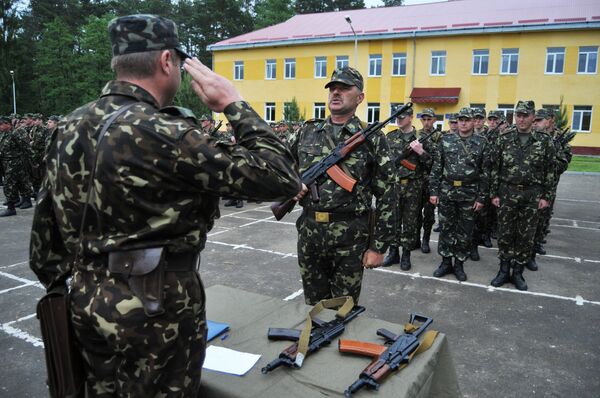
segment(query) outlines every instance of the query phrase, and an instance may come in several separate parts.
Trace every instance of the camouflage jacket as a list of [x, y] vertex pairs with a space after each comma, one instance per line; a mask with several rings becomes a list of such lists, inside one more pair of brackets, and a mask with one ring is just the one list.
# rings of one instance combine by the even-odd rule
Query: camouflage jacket
[[499, 136], [496, 144], [497, 160], [493, 168], [491, 191], [491, 197], [498, 196], [500, 186], [506, 184], [511, 185], [538, 186], [541, 190], [543, 199], [550, 200], [552, 196], [552, 189], [554, 182], [555, 162], [555, 149], [548, 134], [532, 131], [528, 141], [525, 146], [521, 145], [516, 126], [512, 126]]
[[[568, 142], [564, 142], [558, 137], [562, 137], [562, 132], [559, 128], [555, 128], [550, 134], [552, 136], [552, 140], [555, 146], [556, 154], [556, 169], [557, 177], [566, 171], [572, 158], [572, 152], [570, 144]], [[558, 181], [555, 182], [558, 183]]]
[[[311, 199], [310, 195], [306, 195], [300, 203], [304, 208], [319, 211], [365, 213], [370, 210], [373, 194], [377, 199], [377, 219], [370, 248], [381, 253], [385, 252], [394, 238], [395, 206], [395, 185], [396, 179], [387, 141], [383, 133], [378, 132], [355, 150], [341, 163], [342, 169], [346, 169], [357, 182], [353, 192], [347, 192], [327, 176], [321, 178], [318, 182], [320, 201], [315, 204]], [[334, 128], [330, 118], [323, 120], [308, 120], [298, 133], [290, 136], [289, 146], [299, 165], [300, 172], [303, 172], [332, 152], [331, 142], [335, 145], [345, 140], [362, 129], [362, 124], [358, 117], [354, 116], [346, 123], [337, 136], [334, 135]]]
[[31, 140], [32, 162], [34, 166], [39, 166], [42, 162], [44, 155], [45, 155], [49, 132], [48, 129], [42, 126], [35, 126], [30, 130]]
[[[431, 172], [431, 168], [433, 164], [433, 160], [435, 156], [435, 151], [437, 148], [437, 146], [441, 139], [443, 135], [441, 131], [437, 131], [429, 138], [425, 144], [425, 151], [428, 152], [431, 158], [429, 165], [426, 169], [427, 176]], [[430, 130], [421, 129], [417, 131], [417, 138], [421, 138], [423, 134], [428, 134], [432, 131]]]
[[207, 233], [218, 216], [218, 196], [265, 200], [282, 200], [297, 195], [301, 184], [292, 156], [274, 135], [266, 123], [244, 102], [236, 102], [227, 106], [224, 113], [233, 126], [240, 145], [221, 142], [209, 137], [184, 118], [159, 112], [156, 100], [144, 89], [128, 82], [112, 81], [106, 85], [99, 99], [81, 107], [62, 119], [53, 134], [46, 159], [47, 173], [44, 179], [33, 221], [30, 248], [30, 265], [45, 287], [60, 281], [70, 272], [79, 243], [79, 231], [99, 130], [116, 109], [127, 104], [135, 103], [111, 125], [100, 147], [91, 200], [82, 240], [83, 254], [96, 267], [95, 255], [113, 251], [165, 246], [169, 252], [197, 252], [204, 247]]
[[22, 131], [14, 129], [1, 134], [3, 137], [0, 141], [1, 145], [0, 150], [0, 155], [3, 161], [14, 160], [18, 159], [21, 160], [28, 160], [31, 155], [31, 148], [27, 136], [23, 135]]
[[485, 202], [489, 194], [489, 186], [490, 170], [488, 162], [489, 157], [487, 140], [482, 136], [474, 133], [464, 139], [460, 137], [459, 133], [451, 133], [443, 136], [438, 145], [430, 178], [430, 191], [432, 196], [442, 196], [449, 195], [452, 200]]
[[411, 133], [403, 133], [399, 128], [388, 133], [386, 137], [390, 148], [399, 179], [409, 178], [410, 179], [418, 179], [427, 178], [433, 163], [433, 157], [435, 145], [432, 141], [433, 136], [423, 144], [424, 152], [421, 156], [412, 151], [406, 158], [406, 160], [417, 167], [414, 171], [407, 168], [400, 163], [402, 154], [411, 142], [418, 139], [414, 127]]

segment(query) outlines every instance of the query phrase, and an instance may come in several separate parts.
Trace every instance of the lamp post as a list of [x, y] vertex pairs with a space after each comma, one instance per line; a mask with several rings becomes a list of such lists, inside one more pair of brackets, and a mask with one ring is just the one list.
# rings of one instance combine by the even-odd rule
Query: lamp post
[[16, 92], [15, 88], [14, 71], [12, 70], [10, 70], [10, 74], [12, 79], [12, 83], [13, 99], [13, 114], [16, 114]]
[[346, 21], [349, 25], [351, 29], [354, 36], [354, 65], [356, 69], [357, 67], [358, 50], [357, 43], [357, 35], [352, 25], [352, 21], [349, 15], [346, 15], [345, 18]]

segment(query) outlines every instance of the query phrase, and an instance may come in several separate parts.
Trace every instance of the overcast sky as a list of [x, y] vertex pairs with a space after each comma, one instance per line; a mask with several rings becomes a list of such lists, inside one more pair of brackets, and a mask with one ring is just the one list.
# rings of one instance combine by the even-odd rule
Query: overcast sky
[[[404, 4], [407, 5], [418, 4], [435, 2], [444, 1], [446, 0], [404, 0]], [[365, 5], [367, 8], [375, 6], [379, 6], [383, 4], [384, 3], [380, 0], [365, 0]]]

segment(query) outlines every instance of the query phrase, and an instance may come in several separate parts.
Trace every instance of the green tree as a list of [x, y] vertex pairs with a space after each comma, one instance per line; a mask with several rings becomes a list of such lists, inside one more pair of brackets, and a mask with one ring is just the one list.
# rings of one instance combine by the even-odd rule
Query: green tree
[[283, 116], [284, 120], [289, 122], [298, 121], [305, 121], [305, 114], [301, 112], [295, 97], [293, 97], [291, 101], [284, 104], [284, 109]]
[[555, 119], [555, 124], [560, 130], [564, 130], [564, 129], [569, 127], [569, 123], [568, 118], [567, 109], [563, 102], [563, 97], [561, 94], [559, 105]]
[[[15, 79], [20, 85], [20, 61], [18, 56], [18, 33], [22, 22], [18, 10], [18, 1], [3, 0], [0, 3], [0, 98], [4, 99], [0, 103], [0, 114], [7, 114], [12, 113], [12, 105], [13, 101], [12, 94], [12, 78], [10, 74], [11, 69], [15, 72]], [[20, 109], [20, 97], [17, 95], [18, 109]]]
[[193, 92], [191, 85], [191, 78], [186, 72], [183, 76], [182, 82], [174, 101], [175, 105], [187, 108], [193, 111], [196, 116], [199, 117], [204, 114], [210, 114], [210, 110], [207, 106], [203, 104], [199, 97]]
[[318, 0], [296, 0], [295, 5], [295, 9], [297, 13], [301, 14], [314, 13], [318, 13], [336, 11], [356, 9], [361, 9], [365, 8], [365, 4], [363, 0], [326, 0], [322, 1]]
[[287, 0], [256, 0], [254, 7], [254, 11], [255, 15], [254, 20], [255, 28], [257, 29], [277, 24], [287, 20], [292, 17], [295, 13], [292, 3]]
[[383, 6], [386, 7], [402, 6], [404, 1], [405, 0], [383, 0]]

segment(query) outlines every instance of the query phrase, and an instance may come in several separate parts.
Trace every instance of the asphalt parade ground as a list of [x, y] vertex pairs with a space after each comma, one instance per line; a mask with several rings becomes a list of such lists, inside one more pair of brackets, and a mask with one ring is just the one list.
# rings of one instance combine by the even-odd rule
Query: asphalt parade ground
[[[467, 282], [458, 283], [451, 274], [440, 280], [431, 276], [441, 259], [437, 253], [437, 234], [432, 234], [432, 253], [413, 252], [413, 269], [405, 273], [397, 266], [365, 271], [360, 303], [366, 307], [368, 316], [396, 323], [405, 323], [414, 311], [434, 318], [432, 328], [447, 334], [463, 397], [598, 397], [600, 393], [600, 243], [600, 175], [564, 174], [561, 180], [545, 256], [538, 256], [539, 271], [523, 273], [530, 289], [522, 293], [509, 284], [502, 288], [492, 288], [489, 283], [498, 270], [497, 245], [490, 249], [480, 247], [481, 262], [466, 261]], [[299, 214], [299, 208], [279, 222], [274, 220], [267, 203], [250, 203], [239, 209], [221, 207], [221, 217], [210, 234], [201, 261], [201, 276], [206, 287], [218, 284], [287, 300], [304, 300], [297, 262], [295, 219]], [[17, 216], [0, 219], [0, 354], [0, 397], [46, 397], [43, 349], [35, 307], [44, 290], [28, 267], [28, 246], [33, 209], [19, 211]], [[377, 392], [365, 391], [360, 396], [376, 398]]]

